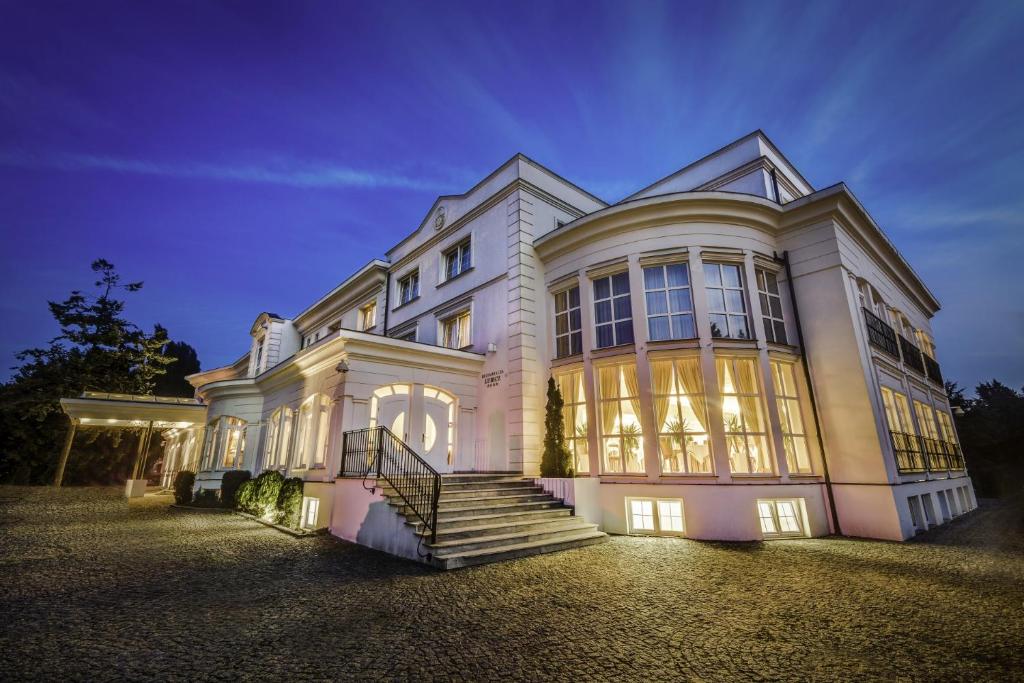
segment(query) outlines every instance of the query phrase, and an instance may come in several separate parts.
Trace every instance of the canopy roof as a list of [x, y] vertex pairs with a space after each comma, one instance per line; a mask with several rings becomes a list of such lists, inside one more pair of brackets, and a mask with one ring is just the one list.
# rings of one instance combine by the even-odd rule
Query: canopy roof
[[151, 422], [154, 429], [183, 428], [204, 424], [207, 407], [196, 399], [93, 392], [85, 392], [78, 398], [62, 398], [60, 402], [65, 413], [82, 426], [95, 426], [107, 428], [126, 428], [146, 426]]

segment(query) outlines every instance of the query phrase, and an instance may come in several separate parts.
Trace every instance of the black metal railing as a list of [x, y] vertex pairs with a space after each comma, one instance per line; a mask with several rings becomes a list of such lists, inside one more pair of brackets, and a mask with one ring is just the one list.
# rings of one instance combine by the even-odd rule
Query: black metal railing
[[904, 364], [915, 370], [922, 375], [926, 373], [920, 349], [902, 335], [898, 335], [899, 343], [902, 354]]
[[436, 539], [438, 502], [441, 489], [441, 476], [421, 457], [386, 427], [376, 427], [350, 431], [343, 433], [342, 461], [339, 476], [375, 476], [388, 482], [408, 507], [430, 532], [430, 542], [434, 543]]
[[956, 471], [965, 469], [962, 453], [955, 443], [899, 432], [889, 432], [895, 457], [899, 473]]
[[895, 331], [883, 320], [867, 309], [863, 308], [864, 317], [870, 343], [897, 359], [900, 357], [898, 344]]
[[927, 354], [923, 353], [922, 354], [927, 377], [932, 381], [941, 386], [943, 382], [939, 364], [936, 360]]

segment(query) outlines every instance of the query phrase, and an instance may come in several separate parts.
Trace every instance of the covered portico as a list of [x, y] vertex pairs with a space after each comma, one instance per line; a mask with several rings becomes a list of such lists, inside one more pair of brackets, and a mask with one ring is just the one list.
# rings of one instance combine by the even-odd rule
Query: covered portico
[[76, 433], [81, 428], [122, 429], [141, 429], [132, 473], [126, 487], [126, 495], [130, 497], [141, 496], [145, 489], [145, 482], [142, 478], [145, 471], [146, 457], [154, 432], [165, 430], [182, 430], [201, 429], [205, 423], [207, 406], [196, 399], [95, 392], [84, 392], [79, 398], [61, 398], [61, 407], [71, 421], [55, 474], [54, 486], [61, 486]]

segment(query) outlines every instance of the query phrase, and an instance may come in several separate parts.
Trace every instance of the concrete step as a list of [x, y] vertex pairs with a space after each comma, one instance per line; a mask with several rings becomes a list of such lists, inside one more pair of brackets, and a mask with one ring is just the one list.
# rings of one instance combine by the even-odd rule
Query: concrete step
[[524, 476], [520, 473], [478, 473], [442, 474], [442, 484], [463, 483], [475, 483], [491, 481], [522, 481]]
[[475, 503], [443, 508], [438, 508], [438, 519], [442, 521], [446, 519], [461, 517], [474, 514], [483, 515], [493, 514], [512, 513], [537, 509], [548, 509], [565, 507], [561, 501], [549, 497], [545, 500], [525, 502], [502, 502], [482, 501]]
[[[456, 527], [449, 528], [439, 527], [437, 538], [438, 542], [472, 537], [536, 531], [544, 531], [565, 528], [566, 523], [585, 523], [582, 518], [563, 515], [548, 517], [538, 517], [509, 521], [499, 521], [487, 520], [483, 523], [472, 526]], [[416, 533], [423, 535], [430, 534], [420, 527]]]
[[482, 488], [461, 489], [451, 490], [446, 488], [442, 488], [441, 495], [441, 501], [449, 500], [487, 496], [514, 495], [543, 492], [541, 487], [529, 485], [522, 485], [518, 486], [511, 486], [499, 488]]
[[550, 539], [508, 544], [474, 550], [440, 551], [433, 556], [434, 564], [443, 569], [452, 569], [509, 560], [539, 554], [553, 552], [586, 546], [607, 541], [607, 535], [599, 531], [580, 531], [565, 534], [556, 539]]
[[597, 531], [597, 525], [587, 523], [579, 518], [568, 518], [559, 527], [543, 530], [523, 530], [505, 533], [471, 536], [473, 537], [439, 540], [433, 544], [427, 544], [435, 554], [442, 552], [461, 552], [541, 541], [559, 541], [568, 536], [588, 531]]
[[451, 492], [468, 490], [481, 489], [512, 488], [528, 485], [533, 485], [532, 480], [525, 479], [521, 478], [509, 478], [497, 480], [468, 481], [450, 482], [442, 477], [442, 491], [451, 491]]
[[[439, 533], [460, 529], [490, 524], [512, 523], [524, 521], [550, 521], [551, 519], [570, 516], [570, 509], [563, 507], [559, 508], [548, 508], [492, 514], [467, 514], [461, 517], [439, 519], [438, 528]], [[422, 528], [422, 523], [412, 515], [407, 515], [407, 523], [418, 530]]]
[[[521, 496], [483, 497], [470, 499], [440, 500], [438, 504], [438, 512], [439, 518], [443, 519], [445, 513], [453, 511], [480, 510], [496, 508], [505, 508], [517, 505], [548, 503], [562, 505], [560, 501], [545, 493], [537, 493]], [[412, 513], [412, 509], [399, 495], [388, 497], [388, 503], [394, 507], [402, 514]]]
[[439, 500], [439, 509], [450, 509], [454, 507], [463, 507], [487, 503], [500, 504], [523, 502], [551, 501], [556, 499], [541, 490], [526, 493], [476, 496], [450, 499], [443, 497]]

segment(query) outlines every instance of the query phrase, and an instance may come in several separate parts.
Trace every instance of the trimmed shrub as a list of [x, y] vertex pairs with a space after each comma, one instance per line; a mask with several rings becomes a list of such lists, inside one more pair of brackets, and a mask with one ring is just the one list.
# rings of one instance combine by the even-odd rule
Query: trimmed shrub
[[253, 499], [252, 508], [247, 511], [262, 518], [275, 516], [277, 501], [284, 479], [280, 472], [271, 470], [262, 473], [255, 479], [256, 489]]
[[173, 484], [175, 501], [178, 505], [186, 505], [192, 502], [193, 496], [193, 488], [195, 480], [195, 473], [187, 470], [182, 470], [177, 473]]
[[223, 505], [230, 508], [235, 507], [236, 495], [239, 488], [242, 484], [251, 479], [251, 475], [250, 471], [233, 470], [225, 473], [222, 478], [221, 485], [221, 500]]
[[561, 478], [574, 476], [572, 456], [566, 445], [565, 438], [565, 428], [562, 411], [564, 406], [564, 401], [559, 388], [552, 377], [548, 379], [544, 444], [540, 467], [540, 473], [542, 477], [548, 477]]
[[217, 490], [211, 489], [201, 489], [197, 494], [191, 504], [195, 507], [208, 508], [220, 507], [220, 501]]
[[242, 483], [239, 487], [236, 493], [234, 502], [236, 509], [252, 514], [257, 484], [255, 479], [251, 479]]
[[278, 523], [293, 529], [298, 528], [303, 497], [303, 480], [299, 478], [290, 478], [285, 480], [280, 490], [276, 505], [279, 516]]

